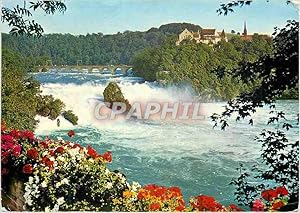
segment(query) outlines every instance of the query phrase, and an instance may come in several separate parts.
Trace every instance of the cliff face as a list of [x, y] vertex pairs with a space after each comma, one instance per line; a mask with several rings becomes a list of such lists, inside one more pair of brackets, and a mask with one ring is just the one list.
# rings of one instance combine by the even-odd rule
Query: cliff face
[[110, 82], [106, 88], [105, 89], [103, 93], [104, 99], [104, 101], [110, 103], [110, 106], [108, 107], [112, 108], [112, 104], [115, 102], [119, 102], [127, 104], [126, 105], [126, 112], [127, 112], [131, 109], [131, 105], [130, 105], [128, 100], [126, 99], [125, 98], [120, 88], [117, 84], [116, 82]]

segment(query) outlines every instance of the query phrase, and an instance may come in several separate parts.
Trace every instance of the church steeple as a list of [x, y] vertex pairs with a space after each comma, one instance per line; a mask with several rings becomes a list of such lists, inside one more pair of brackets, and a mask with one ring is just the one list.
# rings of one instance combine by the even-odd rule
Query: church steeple
[[246, 21], [244, 21], [244, 30], [243, 35], [246, 36], [247, 36], [247, 30]]
[[221, 38], [225, 38], [226, 36], [224, 29], [223, 29], [220, 35]]

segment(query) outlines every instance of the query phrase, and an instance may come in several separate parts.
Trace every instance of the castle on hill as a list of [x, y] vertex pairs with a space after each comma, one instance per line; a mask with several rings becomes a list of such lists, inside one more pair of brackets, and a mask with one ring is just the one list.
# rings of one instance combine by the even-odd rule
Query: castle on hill
[[228, 41], [224, 30], [221, 32], [217, 32], [216, 29], [203, 29], [200, 31], [196, 32], [190, 31], [187, 29], [184, 30], [179, 34], [178, 39], [176, 42], [176, 45], [179, 45], [182, 41], [187, 39], [196, 41], [196, 43], [215, 44], [222, 40]]
[[[187, 28], [181, 32], [178, 37], [178, 40], [176, 41], [176, 45], [178, 45], [184, 40], [195, 40], [197, 44], [198, 43], [203, 43], [211, 45], [212, 44], [216, 44], [221, 41], [223, 40], [227, 42], [228, 40], [227, 36], [224, 30], [224, 28], [220, 33], [219, 31], [218, 33], [216, 29], [203, 29], [197, 32], [189, 31]], [[253, 39], [253, 35], [248, 34], [247, 25], [246, 27], [246, 22], [244, 22], [244, 28], [243, 32], [240, 36], [241, 39], [245, 41], [252, 41]], [[265, 39], [269, 39], [271, 37], [268, 35], [260, 35], [261, 37]]]

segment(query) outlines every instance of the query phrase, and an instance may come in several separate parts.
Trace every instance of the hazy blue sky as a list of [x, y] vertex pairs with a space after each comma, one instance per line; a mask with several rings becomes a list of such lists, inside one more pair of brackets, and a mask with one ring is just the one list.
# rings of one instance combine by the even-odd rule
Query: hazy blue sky
[[[110, 34], [120, 32], [127, 30], [136, 31], [145, 31], [152, 27], [158, 27], [163, 24], [174, 22], [188, 22], [199, 25], [205, 28], [216, 28], [219, 30], [225, 29], [226, 33], [233, 29], [240, 32], [243, 30], [243, 23], [246, 19], [249, 33], [258, 32], [271, 34], [275, 26], [284, 26], [286, 20], [291, 19], [298, 19], [298, 15], [297, 10], [293, 6], [285, 4], [285, 0], [271, 0], [268, 4], [266, 0], [255, 0], [251, 7], [237, 8], [235, 12], [226, 16], [218, 16], [216, 10], [221, 3], [227, 2], [227, 0], [64, 0], [68, 10], [63, 14], [45, 15], [39, 12], [33, 16], [44, 27], [45, 33], [64, 33], [81, 34], [102, 32], [105, 34]], [[18, 2], [24, 3], [20, 0], [2, 0], [3, 6], [11, 6]], [[2, 31], [8, 32], [7, 26], [3, 26]]]

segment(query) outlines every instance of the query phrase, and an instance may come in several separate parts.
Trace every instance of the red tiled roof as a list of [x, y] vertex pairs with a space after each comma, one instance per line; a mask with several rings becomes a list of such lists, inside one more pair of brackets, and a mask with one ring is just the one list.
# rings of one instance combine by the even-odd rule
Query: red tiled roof
[[243, 35], [242, 34], [241, 39], [247, 41], [252, 41], [253, 37], [253, 35]]
[[216, 30], [217, 29], [202, 29], [201, 31], [201, 35], [214, 35]]

